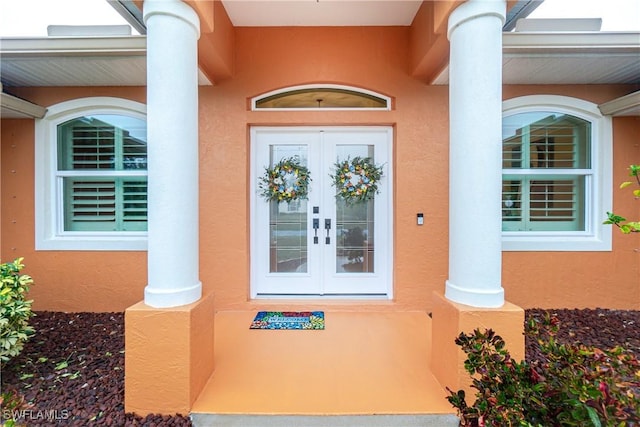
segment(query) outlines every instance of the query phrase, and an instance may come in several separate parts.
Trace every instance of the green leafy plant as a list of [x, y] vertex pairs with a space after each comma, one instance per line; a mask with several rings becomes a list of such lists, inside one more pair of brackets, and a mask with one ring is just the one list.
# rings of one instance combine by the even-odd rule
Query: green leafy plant
[[34, 333], [34, 329], [28, 323], [30, 318], [34, 315], [31, 309], [32, 300], [26, 300], [25, 296], [33, 282], [31, 276], [19, 274], [24, 266], [22, 262], [24, 258], [19, 258], [12, 262], [0, 264], [0, 364], [7, 361], [20, 353], [26, 340]]
[[[629, 221], [624, 217], [615, 214], [611, 212], [607, 212], [607, 220], [604, 221], [604, 224], [611, 224], [616, 226], [620, 229], [622, 233], [627, 234], [634, 232], [640, 232], [640, 221]], [[629, 170], [629, 176], [634, 177], [636, 185], [640, 186], [640, 165], [630, 165]], [[632, 181], [625, 181], [620, 186], [621, 190], [630, 186], [635, 183]], [[635, 198], [640, 198], [640, 189], [636, 189], [631, 192]]]
[[504, 340], [492, 330], [476, 330], [470, 334], [461, 333], [456, 342], [466, 354], [465, 368], [472, 376], [472, 386], [476, 391], [474, 404], [468, 405], [464, 390], [449, 391], [448, 401], [458, 410], [462, 426], [630, 426], [640, 424], [640, 363], [634, 355], [620, 347], [606, 350], [580, 345], [559, 344], [555, 337], [558, 330], [558, 320], [548, 314], [544, 319], [531, 319], [524, 333], [537, 340], [543, 359], [531, 362], [513, 360], [506, 348]]

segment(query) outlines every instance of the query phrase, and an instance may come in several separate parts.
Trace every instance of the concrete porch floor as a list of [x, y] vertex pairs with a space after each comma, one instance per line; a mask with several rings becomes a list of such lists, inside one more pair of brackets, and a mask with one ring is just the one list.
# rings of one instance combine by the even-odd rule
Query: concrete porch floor
[[192, 418], [195, 426], [274, 426], [278, 425], [299, 426], [434, 426], [459, 425], [453, 409], [445, 399], [446, 393], [430, 371], [431, 319], [423, 312], [325, 312], [325, 330], [300, 331], [249, 330], [255, 312], [218, 312], [215, 318], [215, 371], [192, 408]]

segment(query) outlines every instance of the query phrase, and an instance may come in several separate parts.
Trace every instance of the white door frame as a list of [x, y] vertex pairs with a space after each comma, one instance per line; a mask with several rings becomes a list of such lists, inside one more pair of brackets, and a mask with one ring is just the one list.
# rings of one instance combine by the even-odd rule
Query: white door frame
[[[372, 134], [385, 143], [376, 146], [376, 164], [380, 163], [377, 158], [384, 159], [384, 172], [380, 190], [385, 192], [385, 197], [377, 197], [376, 201], [384, 199], [384, 203], [375, 203], [375, 220], [380, 229], [376, 228], [376, 233], [380, 233], [376, 240], [387, 244], [377, 244], [375, 251], [376, 261], [375, 265], [376, 273], [359, 275], [353, 274], [349, 275], [349, 281], [364, 282], [374, 276], [376, 281], [375, 292], [337, 295], [332, 292], [310, 293], [309, 297], [318, 298], [335, 297], [342, 298], [359, 298], [368, 297], [393, 299], [393, 192], [392, 177], [393, 129], [389, 126], [313, 126], [306, 127], [276, 126], [254, 126], [250, 132], [250, 240], [251, 244], [250, 261], [250, 298], [283, 298], [288, 296], [282, 293], [261, 293], [260, 282], [264, 279], [263, 274], [267, 274], [273, 277], [271, 273], [265, 273], [269, 261], [258, 255], [265, 238], [260, 236], [260, 231], [266, 226], [256, 213], [258, 203], [266, 203], [259, 193], [258, 182], [265, 165], [257, 164], [259, 147], [257, 147], [259, 135], [270, 134], [283, 135], [283, 141], [287, 141], [287, 135], [317, 135], [330, 134], [335, 135], [352, 134], [359, 145], [366, 141], [366, 133]], [[331, 171], [320, 171], [320, 162], [310, 158], [312, 185], [324, 178], [317, 174]], [[308, 275], [295, 273], [300, 286], [305, 287], [305, 280], [313, 280], [310, 276], [320, 274], [315, 267], [310, 266]], [[315, 193], [316, 203], [324, 204], [334, 196], [325, 190], [323, 194]], [[313, 251], [323, 250], [323, 245], [309, 245], [309, 258], [314, 257]], [[331, 231], [331, 241], [336, 242], [335, 225]], [[322, 226], [319, 235], [322, 241], [325, 237], [324, 230]], [[291, 296], [298, 298], [305, 295], [296, 294]], [[312, 239], [311, 231], [308, 231], [308, 239]], [[330, 150], [330, 156], [336, 155]]]

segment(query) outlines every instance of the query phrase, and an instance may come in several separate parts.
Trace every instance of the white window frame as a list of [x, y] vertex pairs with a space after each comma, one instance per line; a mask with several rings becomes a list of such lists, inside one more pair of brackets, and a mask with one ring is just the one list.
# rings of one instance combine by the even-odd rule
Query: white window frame
[[128, 116], [146, 121], [146, 105], [134, 101], [111, 97], [88, 97], [62, 102], [48, 107], [44, 117], [35, 121], [35, 250], [61, 250], [138, 251], [147, 249], [147, 231], [112, 232], [65, 231], [63, 226], [64, 206], [62, 187], [59, 183], [57, 171], [58, 165], [57, 158], [58, 154], [57, 131], [58, 125], [81, 116], [110, 114]]
[[612, 210], [612, 125], [610, 117], [602, 115], [596, 104], [576, 98], [556, 95], [529, 95], [503, 101], [503, 117], [530, 112], [555, 112], [567, 114], [581, 118], [591, 123], [591, 148], [592, 173], [588, 178], [591, 182], [587, 184], [585, 199], [585, 231], [502, 231], [503, 251], [612, 251], [612, 227], [602, 224], [606, 217], [606, 212]]

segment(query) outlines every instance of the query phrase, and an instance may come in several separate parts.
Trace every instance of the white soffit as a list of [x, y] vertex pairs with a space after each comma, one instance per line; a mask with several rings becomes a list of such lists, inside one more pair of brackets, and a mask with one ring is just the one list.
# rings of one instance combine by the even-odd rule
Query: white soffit
[[[503, 84], [640, 84], [640, 32], [604, 32], [530, 33], [504, 32], [503, 37]], [[445, 85], [449, 83], [448, 66], [432, 83], [438, 85]]]
[[275, 0], [221, 0], [233, 25], [237, 27], [282, 26], [407, 26], [411, 24], [423, 0]]
[[[61, 37], [39, 38], [5, 38], [0, 40], [2, 61], [0, 61], [0, 73], [4, 82], [13, 86], [146, 86], [146, 36], [123, 36], [121, 37]], [[209, 85], [212, 83], [199, 71], [199, 85]]]
[[119, 37], [11, 38], [2, 39], [2, 60], [0, 70], [4, 82], [13, 86], [108, 86], [112, 85], [123, 86], [144, 85], [146, 80], [146, 39], [142, 36]]

